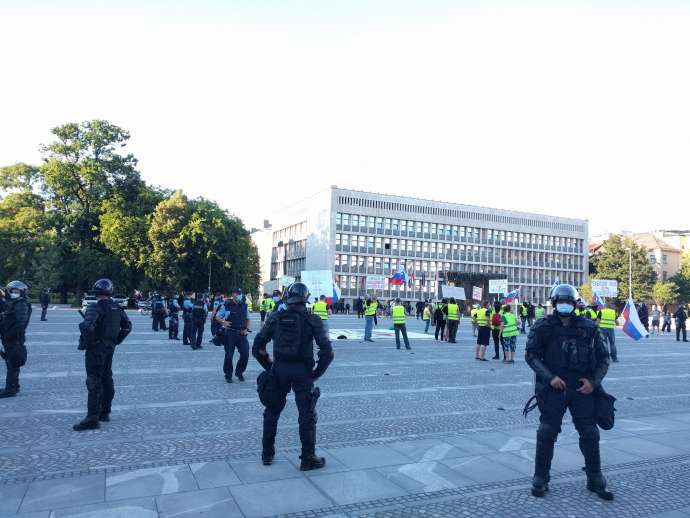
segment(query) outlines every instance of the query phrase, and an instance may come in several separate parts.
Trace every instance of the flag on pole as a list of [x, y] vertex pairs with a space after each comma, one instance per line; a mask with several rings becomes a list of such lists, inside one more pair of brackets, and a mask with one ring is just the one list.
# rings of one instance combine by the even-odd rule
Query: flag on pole
[[504, 302], [509, 303], [519, 299], [519, 288], [505, 294], [504, 297]]
[[405, 285], [408, 280], [408, 275], [404, 267], [405, 266], [401, 266], [397, 272], [393, 274], [393, 275], [389, 280], [390, 284], [395, 285]]
[[592, 304], [595, 305], [598, 310], [604, 309], [605, 305], [603, 299], [598, 292], [593, 292], [592, 299]]
[[648, 336], [648, 334], [641, 322], [636, 308], [633, 299], [630, 297], [627, 302], [622, 314], [624, 318], [623, 332], [635, 341]]

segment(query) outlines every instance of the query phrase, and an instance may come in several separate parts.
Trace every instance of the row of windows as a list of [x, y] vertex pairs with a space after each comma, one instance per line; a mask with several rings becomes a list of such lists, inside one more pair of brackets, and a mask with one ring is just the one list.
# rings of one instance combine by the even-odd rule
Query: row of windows
[[[551, 268], [583, 271], [582, 258], [567, 256], [563, 257], [556, 254], [495, 254], [477, 253], [457, 254], [447, 254], [443, 257], [431, 257], [435, 259], [441, 258], [457, 261], [464, 261], [475, 262], [490, 268], [492, 264], [497, 265], [532, 267], [539, 268]], [[387, 256], [374, 256], [339, 254], [335, 253], [334, 267], [345, 266], [370, 269], [374, 268], [378, 269], [382, 268], [385, 272], [392, 271], [397, 271], [400, 266], [405, 266], [407, 271], [425, 272], [429, 271], [433, 274], [438, 268], [439, 272], [444, 269], [442, 265], [450, 263], [431, 261], [423, 261]]]
[[302, 222], [289, 226], [274, 232], [273, 235], [273, 246], [277, 246], [281, 242], [285, 243], [291, 240], [295, 240], [303, 238], [306, 233], [307, 225], [306, 221], [302, 221]]
[[339, 205], [345, 205], [384, 210], [450, 217], [461, 219], [525, 226], [563, 231], [584, 232], [585, 230], [583, 225], [536, 219], [527, 216], [523, 217], [508, 216], [491, 212], [487, 213], [433, 206], [420, 200], [420, 204], [405, 203], [386, 201], [363, 197], [343, 196], [338, 196]]
[[489, 241], [522, 245], [530, 247], [562, 247], [582, 249], [583, 240], [575, 238], [510, 231], [436, 223], [342, 213], [338, 212], [335, 218], [336, 230], [347, 230], [377, 234], [397, 235], [423, 237], [452, 241]]
[[288, 275], [294, 277], [301, 275], [301, 272], [305, 269], [306, 259], [301, 258], [285, 261], [272, 262], [270, 269], [270, 278], [275, 279], [280, 277], [283, 275]]

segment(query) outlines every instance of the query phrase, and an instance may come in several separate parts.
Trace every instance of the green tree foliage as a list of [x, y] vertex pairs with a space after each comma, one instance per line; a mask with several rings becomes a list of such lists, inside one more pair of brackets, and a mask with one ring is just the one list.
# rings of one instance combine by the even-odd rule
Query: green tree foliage
[[678, 286], [672, 282], [655, 282], [653, 289], [653, 298], [658, 307], [663, 307], [668, 304], [675, 304], [678, 300], [679, 295], [678, 290]]
[[678, 302], [685, 303], [690, 302], [690, 251], [686, 251], [681, 258], [681, 263], [679, 272], [670, 278], [669, 281], [674, 283], [678, 288]]
[[619, 236], [613, 235], [604, 243], [601, 252], [591, 258], [597, 279], [612, 279], [618, 281], [618, 290], [619, 296], [615, 300], [618, 305], [623, 305], [628, 296], [629, 282], [629, 251], [632, 250], [632, 288], [634, 300], [647, 300], [651, 298], [653, 286], [656, 280], [656, 274], [649, 260], [647, 251], [629, 239], [623, 239]]
[[0, 168], [0, 273], [1, 279], [24, 278], [37, 289], [48, 286], [62, 293], [64, 300], [69, 292], [79, 295], [97, 278], [106, 276], [112, 278], [119, 292], [130, 293], [135, 288], [203, 289], [207, 286], [209, 261], [213, 270], [213, 287], [225, 290], [236, 283], [249, 291], [255, 291], [259, 281], [258, 255], [243, 224], [213, 203], [202, 199], [189, 201], [183, 194], [145, 185], [137, 169], [137, 159], [124, 151], [129, 139], [129, 132], [102, 120], [72, 123], [52, 129], [54, 141], [43, 147], [43, 165], [16, 164]]
[[581, 298], [585, 303], [589, 305], [592, 299], [592, 295], [591, 282], [589, 278], [577, 289]]

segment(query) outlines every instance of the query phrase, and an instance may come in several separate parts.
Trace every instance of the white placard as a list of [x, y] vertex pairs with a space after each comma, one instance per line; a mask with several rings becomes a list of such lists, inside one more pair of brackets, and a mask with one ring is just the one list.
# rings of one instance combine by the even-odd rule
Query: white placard
[[447, 298], [453, 297], [457, 300], [466, 300], [464, 288], [460, 287], [448, 286], [444, 285], [441, 287], [442, 291], [442, 297]]
[[482, 297], [483, 291], [481, 287], [473, 286], [472, 295], [473, 300], [482, 300]]
[[367, 275], [366, 280], [366, 291], [373, 290], [383, 290], [385, 287], [385, 276], [381, 275]]
[[311, 297], [318, 298], [322, 295], [330, 298], [333, 294], [333, 276], [331, 270], [313, 270], [309, 271], [301, 271], [301, 282], [305, 284], [308, 287]]
[[503, 294], [508, 293], [508, 283], [507, 279], [489, 279], [489, 293], [494, 294]]
[[618, 296], [618, 286], [616, 280], [594, 279], [591, 282], [592, 293], [593, 291], [604, 297], [614, 297], [614, 298]]

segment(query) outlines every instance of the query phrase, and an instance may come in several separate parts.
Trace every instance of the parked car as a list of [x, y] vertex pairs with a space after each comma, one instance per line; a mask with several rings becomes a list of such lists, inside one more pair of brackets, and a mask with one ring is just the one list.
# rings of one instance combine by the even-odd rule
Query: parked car
[[[97, 302], [96, 295], [92, 292], [86, 292], [82, 300], [82, 310], [86, 309], [88, 305], [92, 304]], [[113, 295], [112, 299], [123, 309], [127, 309], [128, 303], [128, 297], [121, 295]]]

